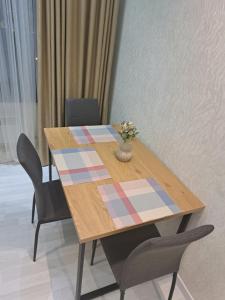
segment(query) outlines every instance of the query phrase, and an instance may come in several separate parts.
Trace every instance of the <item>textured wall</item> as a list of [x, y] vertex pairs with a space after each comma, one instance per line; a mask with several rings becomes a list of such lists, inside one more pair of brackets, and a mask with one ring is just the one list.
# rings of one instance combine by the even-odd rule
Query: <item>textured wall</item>
[[124, 15], [121, 26], [121, 37], [119, 42], [115, 73], [115, 79], [112, 98], [111, 122], [119, 122], [124, 119], [133, 120], [141, 131], [140, 137], [199, 198], [207, 205], [207, 209], [201, 214], [195, 216], [189, 227], [211, 222], [217, 227], [213, 235], [191, 246], [185, 255], [180, 274], [193, 296], [197, 300], [225, 300], [225, 145], [225, 1], [221, 0], [172, 0], [127, 0], [125, 4]]

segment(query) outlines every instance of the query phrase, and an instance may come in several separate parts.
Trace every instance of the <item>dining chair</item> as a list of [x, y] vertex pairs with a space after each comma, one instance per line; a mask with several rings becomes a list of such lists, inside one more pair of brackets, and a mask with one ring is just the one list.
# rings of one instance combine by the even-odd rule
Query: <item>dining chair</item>
[[[156, 227], [153, 225], [139, 228], [101, 239], [101, 242], [106, 256], [120, 289], [120, 300], [124, 299], [126, 289], [161, 276], [173, 273], [172, 285], [169, 294], [168, 300], [171, 300], [174, 292], [178, 272], [183, 254], [186, 249], [191, 243], [204, 237], [211, 233], [214, 229], [214, 225], [207, 225], [201, 226], [192, 230], [170, 236], [160, 237]], [[152, 232], [152, 237], [144, 240], [144, 237], [150, 236]], [[153, 236], [158, 235], [158, 237]]]
[[35, 190], [33, 199], [32, 212], [32, 222], [33, 222], [35, 207], [36, 206], [38, 221], [35, 234], [33, 261], [36, 261], [36, 256], [38, 241], [38, 237], [39, 233], [40, 225], [52, 222], [66, 219], [71, 218], [70, 212], [68, 207], [66, 201], [60, 180], [55, 180], [47, 182], [43, 182], [43, 174], [40, 159], [33, 145], [26, 135], [22, 133], [19, 137], [17, 144], [17, 153], [18, 159], [20, 163], [27, 173], [32, 181]]
[[96, 125], [101, 125], [99, 108], [98, 104], [97, 99], [66, 99], [65, 102], [65, 126], [75, 126]]

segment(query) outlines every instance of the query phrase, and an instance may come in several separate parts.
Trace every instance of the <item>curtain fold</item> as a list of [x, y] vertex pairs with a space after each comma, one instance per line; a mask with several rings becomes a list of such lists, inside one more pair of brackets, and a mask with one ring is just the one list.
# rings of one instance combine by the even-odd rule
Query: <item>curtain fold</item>
[[42, 162], [46, 164], [47, 148], [43, 130], [44, 127], [55, 127], [64, 125], [64, 103], [66, 98], [97, 98], [99, 103], [102, 121], [105, 124], [108, 118], [108, 102], [113, 53], [115, 43], [116, 29], [119, 6], [119, 0], [37, 0], [37, 37], [38, 65], [37, 81], [38, 85], [38, 124], [39, 150], [42, 158]]

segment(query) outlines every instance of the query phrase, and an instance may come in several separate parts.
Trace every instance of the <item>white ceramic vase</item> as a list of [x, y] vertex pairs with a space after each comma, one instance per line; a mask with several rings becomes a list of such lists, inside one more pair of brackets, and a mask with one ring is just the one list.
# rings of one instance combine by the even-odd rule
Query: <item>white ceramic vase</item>
[[118, 148], [115, 153], [116, 156], [118, 160], [122, 162], [126, 162], [130, 160], [132, 157], [132, 146], [131, 142], [121, 142]]

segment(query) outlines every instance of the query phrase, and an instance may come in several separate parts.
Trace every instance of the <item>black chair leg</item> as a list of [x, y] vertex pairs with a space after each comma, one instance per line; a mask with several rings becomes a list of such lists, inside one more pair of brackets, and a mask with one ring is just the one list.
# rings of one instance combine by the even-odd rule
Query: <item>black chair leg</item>
[[125, 291], [120, 291], [120, 300], [124, 300], [125, 295]]
[[41, 223], [39, 221], [37, 224], [35, 235], [34, 249], [33, 260], [35, 263], [36, 259], [36, 254], [37, 250], [38, 240], [39, 231]]
[[35, 209], [35, 194], [34, 192], [33, 198], [32, 211], [32, 218], [31, 222], [33, 225], [34, 221]]
[[177, 277], [177, 273], [175, 273], [177, 272], [173, 273], [173, 276], [172, 283], [169, 295], [168, 300], [172, 300], [173, 295], [176, 283]]
[[91, 261], [90, 265], [93, 265], [94, 263], [95, 251], [96, 253], [97, 240], [94, 240], [92, 243], [92, 250]]

